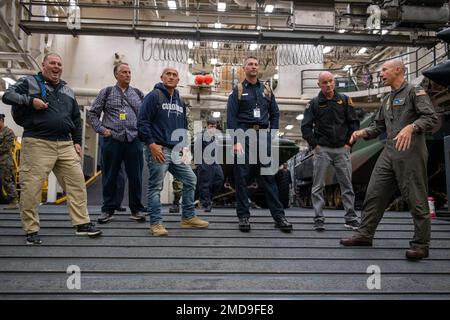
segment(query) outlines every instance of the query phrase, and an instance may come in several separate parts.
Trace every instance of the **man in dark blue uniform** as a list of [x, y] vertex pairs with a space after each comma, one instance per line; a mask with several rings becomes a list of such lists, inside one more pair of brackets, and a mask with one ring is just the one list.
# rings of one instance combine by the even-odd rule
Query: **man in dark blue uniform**
[[261, 169], [266, 169], [271, 165], [262, 162], [260, 149], [270, 156], [271, 134], [265, 135], [263, 130], [270, 129], [272, 133], [279, 128], [279, 110], [271, 89], [266, 87], [258, 78], [259, 63], [256, 57], [251, 56], [246, 59], [244, 64], [245, 80], [234, 88], [228, 100], [227, 109], [227, 130], [243, 130], [247, 138], [243, 140], [234, 138], [233, 151], [235, 155], [234, 174], [236, 189], [236, 207], [239, 220], [239, 229], [244, 232], [248, 232], [250, 228], [249, 218], [250, 216], [247, 186], [255, 175], [259, 175], [271, 214], [275, 222], [275, 227], [287, 232], [292, 231], [292, 224], [287, 221], [283, 207], [279, 200], [277, 186], [273, 175], [264, 174]]
[[217, 162], [216, 156], [217, 142], [215, 134], [216, 132], [217, 121], [210, 116], [207, 120], [207, 126], [197, 138], [195, 142], [196, 148], [202, 149], [202, 163], [197, 167], [199, 198], [205, 212], [211, 212], [212, 202], [212, 197], [222, 188], [224, 181], [224, 177], [222, 168]]

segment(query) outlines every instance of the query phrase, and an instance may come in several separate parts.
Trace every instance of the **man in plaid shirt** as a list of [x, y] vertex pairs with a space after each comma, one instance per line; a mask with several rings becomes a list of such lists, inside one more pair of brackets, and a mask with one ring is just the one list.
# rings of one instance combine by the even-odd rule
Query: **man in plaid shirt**
[[[98, 223], [106, 223], [111, 220], [117, 205], [115, 200], [118, 173], [123, 162], [124, 162], [129, 184], [129, 205], [131, 212], [130, 218], [139, 222], [145, 222], [145, 216], [140, 212], [142, 208], [141, 202], [143, 155], [142, 145], [138, 137], [137, 124], [137, 117], [143, 98], [142, 92], [130, 86], [131, 76], [130, 66], [126, 63], [119, 63], [114, 68], [114, 75], [117, 81], [115, 86], [102, 89], [87, 114], [94, 130], [103, 136], [102, 157], [102, 174], [103, 200], [102, 213], [98, 219]], [[103, 112], [103, 119], [99, 119]]]

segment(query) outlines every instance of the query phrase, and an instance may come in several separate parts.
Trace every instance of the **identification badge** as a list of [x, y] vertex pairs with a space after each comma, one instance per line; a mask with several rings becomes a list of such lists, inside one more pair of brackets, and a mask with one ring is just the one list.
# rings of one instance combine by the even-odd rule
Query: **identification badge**
[[259, 108], [255, 108], [254, 111], [254, 118], [260, 118], [260, 109]]
[[119, 115], [119, 119], [122, 120], [126, 120], [126, 113], [120, 113]]

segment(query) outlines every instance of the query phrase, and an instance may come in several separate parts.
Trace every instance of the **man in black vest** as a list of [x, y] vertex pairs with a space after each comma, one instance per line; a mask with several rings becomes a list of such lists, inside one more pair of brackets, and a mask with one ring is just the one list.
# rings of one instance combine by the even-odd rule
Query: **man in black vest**
[[354, 110], [351, 98], [335, 91], [334, 75], [327, 71], [319, 73], [318, 84], [321, 90], [317, 96], [311, 100], [305, 111], [301, 127], [303, 137], [314, 150], [313, 182], [311, 198], [315, 214], [314, 221], [314, 230], [319, 231], [325, 230], [324, 224], [325, 220], [323, 209], [325, 202], [323, 192], [327, 170], [330, 165], [334, 167], [342, 195], [342, 200], [345, 211], [345, 227], [355, 230], [360, 226], [354, 208], [354, 201], [355, 197], [352, 185], [352, 168], [350, 156], [351, 145], [349, 141], [353, 132], [359, 128], [359, 121]]

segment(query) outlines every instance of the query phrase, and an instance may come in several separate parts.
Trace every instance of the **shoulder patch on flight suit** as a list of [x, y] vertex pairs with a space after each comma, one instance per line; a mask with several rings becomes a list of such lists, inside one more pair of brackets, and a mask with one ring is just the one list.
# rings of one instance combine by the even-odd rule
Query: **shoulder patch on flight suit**
[[427, 95], [425, 90], [422, 88], [415, 88], [415, 92], [416, 96], [423, 96]]
[[340, 105], [343, 104], [343, 100], [342, 99], [339, 99], [336, 101], [338, 105], [339, 103]]

